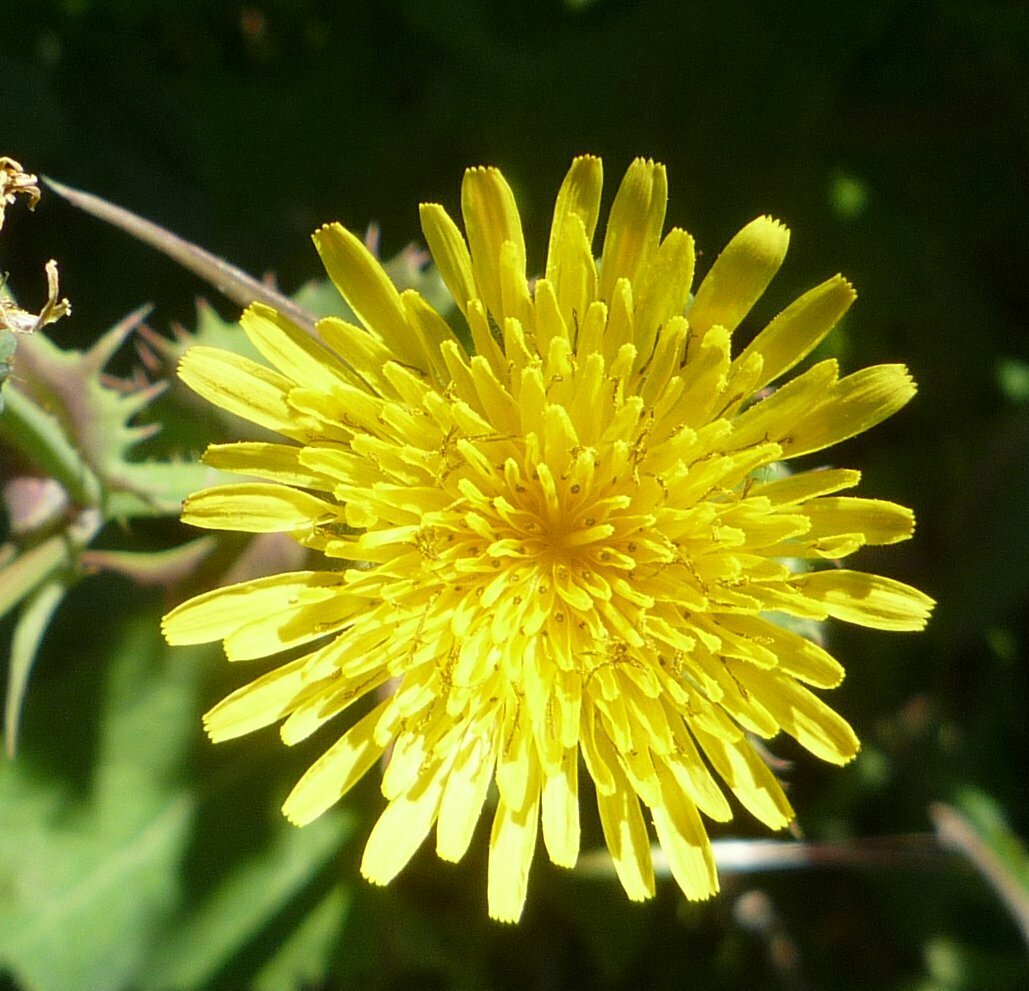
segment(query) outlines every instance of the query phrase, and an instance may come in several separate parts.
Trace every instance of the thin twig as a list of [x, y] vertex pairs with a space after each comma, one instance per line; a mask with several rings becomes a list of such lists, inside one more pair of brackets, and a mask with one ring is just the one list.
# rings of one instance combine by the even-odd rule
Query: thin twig
[[234, 265], [156, 224], [98, 196], [70, 187], [44, 175], [45, 184], [76, 207], [114, 226], [163, 253], [202, 279], [228, 299], [244, 308], [255, 301], [271, 306], [310, 334], [315, 335], [315, 317], [287, 297]]
[[[915, 833], [871, 838], [855, 838], [844, 841], [815, 843], [805, 841], [748, 839], [721, 839], [712, 842], [712, 849], [719, 872], [725, 875], [817, 868], [946, 867], [962, 866], [962, 860], [940, 843], [936, 836], [930, 833]], [[608, 851], [598, 850], [583, 854], [578, 866], [585, 874], [607, 874], [613, 869]], [[658, 875], [670, 875], [670, 869], [664, 853], [659, 847], [653, 847], [652, 855], [655, 870]]]

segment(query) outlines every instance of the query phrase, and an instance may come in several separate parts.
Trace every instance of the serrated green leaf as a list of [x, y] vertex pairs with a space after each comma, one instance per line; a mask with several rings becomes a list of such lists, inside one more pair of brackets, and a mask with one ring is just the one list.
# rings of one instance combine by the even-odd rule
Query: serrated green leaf
[[0, 436], [14, 448], [21, 451], [29, 462], [42, 474], [58, 481], [78, 506], [97, 506], [102, 498], [100, 482], [75, 445], [66, 435], [58, 421], [41, 405], [12, 385], [6, 389], [6, 402], [0, 420]]
[[[129, 425], [164, 387], [160, 386], [120, 390], [111, 387], [104, 379], [104, 365], [145, 316], [145, 309], [136, 312], [105, 333], [87, 352], [60, 349], [43, 334], [30, 335], [20, 342], [18, 354], [19, 394], [24, 396], [25, 420], [32, 413], [42, 426], [28, 437], [23, 429], [6, 429], [11, 441], [33, 461], [64, 484], [79, 504], [97, 504], [96, 492], [78, 493], [75, 478], [86, 469], [108, 490], [117, 488], [117, 481], [136, 445], [153, 431]], [[69, 449], [81, 460], [59, 474], [47, 459], [51, 451]], [[71, 455], [65, 454], [63, 460], [71, 462]], [[5, 423], [11, 413], [4, 414]]]

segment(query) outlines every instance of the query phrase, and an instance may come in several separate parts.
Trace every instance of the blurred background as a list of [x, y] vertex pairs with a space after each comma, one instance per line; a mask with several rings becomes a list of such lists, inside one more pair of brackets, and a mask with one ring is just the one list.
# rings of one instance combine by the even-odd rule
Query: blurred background
[[[703, 272], [732, 234], [756, 215], [770, 212], [792, 228], [791, 254], [748, 328], [751, 333], [799, 293], [840, 270], [856, 285], [860, 298], [829, 346], [847, 371], [882, 360], [908, 363], [921, 389], [907, 410], [833, 452], [836, 462], [864, 470], [863, 493], [914, 506], [919, 529], [912, 543], [862, 556], [859, 564], [922, 587], [940, 602], [924, 635], [831, 628], [828, 637], [849, 678], [829, 699], [863, 738], [861, 757], [840, 771], [780, 744], [804, 836], [817, 842], [931, 833], [934, 802], [955, 810], [972, 832], [971, 848], [994, 877], [917, 842], [911, 854], [872, 854], [864, 865], [726, 873], [720, 898], [688, 906], [668, 878], [651, 904], [629, 905], [612, 877], [552, 869], [538, 850], [527, 910], [518, 928], [485, 919], [485, 827], [462, 866], [443, 865], [426, 849], [388, 890], [361, 882], [356, 866], [378, 802], [373, 781], [304, 832], [280, 823], [277, 806], [321, 744], [284, 753], [273, 730], [214, 749], [203, 738], [198, 715], [240, 680], [212, 651], [165, 651], [154, 631], [167, 596], [106, 575], [80, 583], [54, 618], [27, 690], [18, 758], [0, 769], [0, 988], [473, 988], [1020, 989], [1029, 986], [1025, 936], [999, 892], [1025, 907], [1029, 871], [1020, 837], [1029, 836], [1026, 630], [1029, 544], [1029, 6], [1019, 0], [870, 0], [856, 4], [593, 0], [379, 0], [214, 0], [6, 0], [0, 7], [0, 155], [136, 211], [292, 292], [320, 273], [309, 232], [332, 219], [358, 230], [377, 222], [385, 258], [420, 240], [416, 204], [438, 200], [456, 214], [465, 166], [498, 164], [519, 196], [532, 267], [540, 267], [555, 193], [573, 155], [588, 151], [604, 157], [608, 205], [619, 177], [636, 154], [666, 162], [671, 182], [668, 221], [695, 234]], [[195, 297], [207, 296], [226, 320], [237, 311], [171, 262], [47, 193], [35, 214], [12, 208], [0, 242], [0, 268], [32, 305], [45, 260], [56, 256], [75, 314], [49, 332], [64, 347], [82, 348], [143, 302], [154, 330], [196, 326]], [[160, 546], [187, 538], [169, 521], [130, 535]], [[743, 817], [712, 832], [717, 838], [763, 835]], [[136, 359], [126, 347], [112, 367], [127, 376]]]

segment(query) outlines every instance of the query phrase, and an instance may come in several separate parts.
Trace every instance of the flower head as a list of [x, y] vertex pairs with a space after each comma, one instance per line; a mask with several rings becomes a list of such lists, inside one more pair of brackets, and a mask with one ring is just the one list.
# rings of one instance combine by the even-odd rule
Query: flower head
[[272, 309], [254, 304], [242, 317], [244, 331], [269, 364], [196, 347], [184, 357], [179, 374], [207, 399], [285, 436], [286, 442], [213, 445], [204, 456], [209, 465], [261, 479], [201, 491], [186, 501], [183, 519], [200, 527], [287, 534], [325, 556], [325, 570], [273, 576], [200, 595], [170, 612], [163, 627], [172, 644], [223, 640], [229, 660], [245, 660], [308, 644], [313, 648], [236, 691], [205, 716], [213, 740], [232, 738], [283, 719], [281, 738], [293, 745], [365, 698], [358, 716], [300, 780], [283, 809], [299, 825], [320, 816], [387, 752], [381, 787], [388, 804], [367, 840], [361, 871], [384, 884], [401, 870], [435, 824], [437, 854], [454, 862], [463, 856], [496, 781], [487, 884], [490, 915], [514, 921], [522, 911], [539, 825], [552, 862], [571, 867], [579, 854], [580, 757], [592, 783], [608, 848], [628, 897], [643, 900], [655, 891], [645, 805], [674, 876], [688, 898], [707, 899], [719, 886], [702, 815], [720, 822], [733, 817], [725, 791], [773, 829], [794, 816], [780, 785], [747, 738], [787, 733], [824, 760], [845, 764], [859, 749], [853, 730], [807, 687], [832, 688], [842, 679], [842, 667], [823, 648], [772, 620], [773, 612], [815, 621], [832, 617], [885, 630], [920, 630], [933, 602], [906, 584], [858, 571], [809, 565], [910, 537], [914, 516], [893, 503], [837, 494], [858, 484], [859, 472], [842, 468], [770, 472], [783, 459], [815, 452], [870, 428], [909, 401], [915, 388], [904, 367], [883, 364], [841, 378], [835, 360], [821, 361], [773, 392], [767, 389], [814, 349], [853, 302], [853, 288], [837, 275], [797, 299], [733, 358], [732, 335], [784, 260], [788, 231], [764, 216], [734, 236], [692, 296], [694, 240], [678, 227], [662, 236], [668, 190], [663, 165], [637, 159], [614, 197], [599, 261], [591, 247], [601, 205], [601, 162], [576, 158], [557, 196], [544, 275], [529, 282], [521, 224], [512, 192], [496, 168], [467, 170], [461, 200], [466, 235], [438, 204], [420, 208], [425, 239], [469, 329], [470, 350], [417, 292], [398, 292], [358, 238], [334, 223], [313, 236], [329, 275], [364, 327], [326, 317], [313, 340]]

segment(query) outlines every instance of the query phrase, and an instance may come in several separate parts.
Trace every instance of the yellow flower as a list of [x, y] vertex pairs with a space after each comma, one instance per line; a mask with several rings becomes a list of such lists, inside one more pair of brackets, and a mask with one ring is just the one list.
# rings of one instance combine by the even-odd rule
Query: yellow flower
[[336, 223], [313, 236], [328, 273], [364, 327], [331, 317], [319, 322], [316, 342], [272, 309], [255, 304], [242, 316], [243, 329], [271, 367], [225, 352], [195, 346], [182, 360], [181, 378], [208, 400], [284, 436], [288, 442], [214, 445], [204, 455], [211, 466], [261, 479], [207, 489], [186, 500], [183, 519], [200, 527], [255, 532], [280, 531], [324, 555], [327, 570], [278, 575], [210, 592], [175, 608], [164, 620], [165, 636], [175, 645], [222, 639], [229, 660], [246, 660], [308, 644], [315, 647], [236, 691], [205, 716], [211, 738], [222, 741], [282, 720], [282, 739], [292, 746], [364, 698], [359, 715], [298, 782], [283, 809], [297, 825], [321, 815], [387, 752], [381, 788], [388, 803], [367, 841], [361, 872], [383, 885], [402, 869], [434, 825], [439, 857], [460, 860], [496, 781], [488, 870], [488, 912], [499, 920], [519, 918], [540, 824], [549, 859], [570, 868], [579, 853], [579, 757], [589, 775], [615, 869], [630, 899], [652, 896], [654, 876], [643, 802], [679, 886], [691, 900], [711, 897], [719, 885], [702, 814], [718, 822], [732, 817], [722, 784], [760, 821], [779, 829], [794, 817], [782, 788], [747, 738], [786, 732], [822, 759], [843, 765], [860, 746], [850, 726], [804, 685], [831, 689], [844, 671], [824, 649], [773, 621], [773, 612], [815, 621], [832, 617], [884, 630], [921, 630], [933, 601], [908, 585], [859, 571], [801, 566], [910, 537], [914, 515], [893, 503], [836, 494], [858, 484], [857, 470], [807, 469], [784, 477], [763, 468], [852, 437], [898, 410], [916, 391], [905, 367], [883, 364], [840, 378], [835, 360], [823, 360], [768, 395], [767, 388], [812, 351], [851, 305], [854, 290], [837, 275], [797, 299], [733, 358], [730, 337], [767, 286], [787, 252], [787, 229], [763, 216], [735, 235], [692, 296], [694, 240], [678, 227], [661, 237], [667, 200], [665, 167], [646, 160], [633, 161], [613, 202], [599, 262], [592, 249], [603, 182], [598, 158], [576, 158], [557, 196], [544, 275], [527, 281], [525, 241], [512, 192], [496, 168], [470, 168], [461, 187], [465, 237], [440, 205], [421, 206], [424, 237], [470, 331], [472, 354], [417, 292], [398, 292], [359, 239]]

